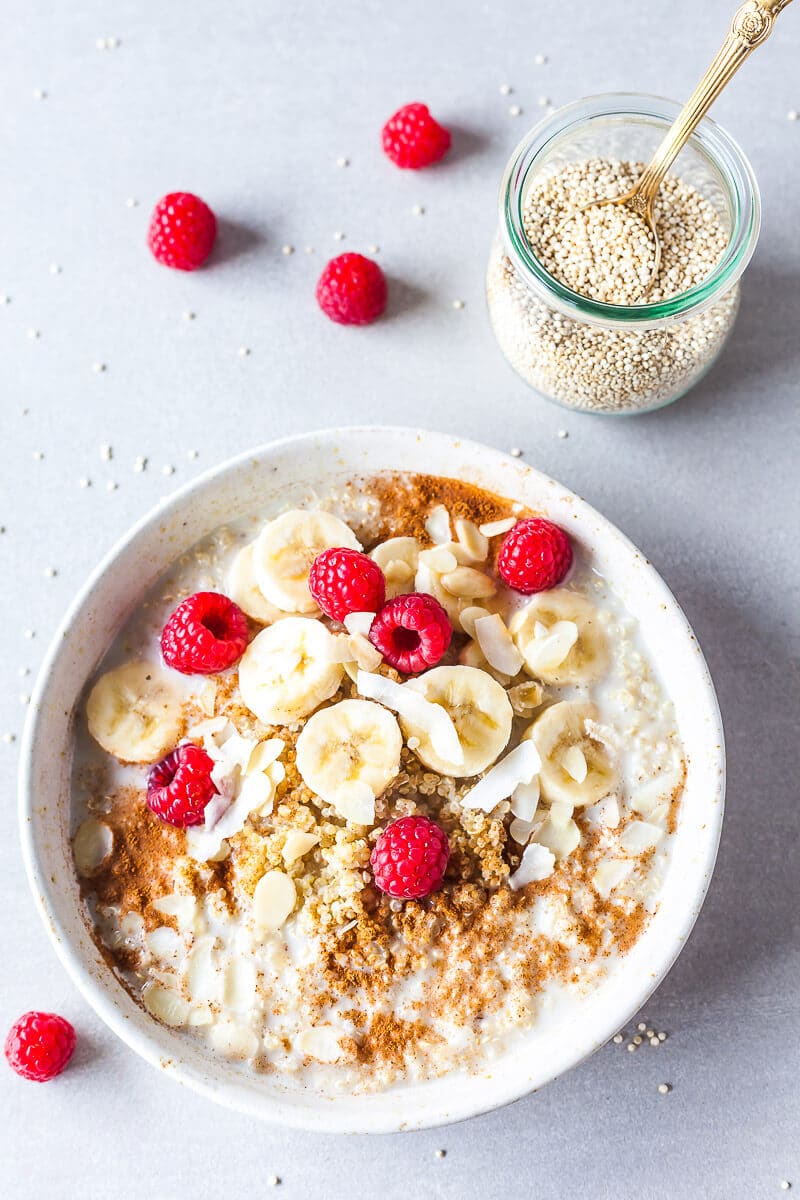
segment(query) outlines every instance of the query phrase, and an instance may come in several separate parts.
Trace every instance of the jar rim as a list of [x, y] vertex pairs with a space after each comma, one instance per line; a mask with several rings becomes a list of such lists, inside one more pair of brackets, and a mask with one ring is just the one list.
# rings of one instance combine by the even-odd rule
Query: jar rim
[[595, 119], [607, 117], [632, 117], [664, 125], [665, 132], [682, 107], [678, 102], [658, 96], [635, 93], [610, 93], [587, 97], [560, 108], [528, 132], [514, 150], [503, 177], [500, 192], [500, 223], [515, 266], [547, 303], [570, 316], [600, 324], [618, 326], [663, 324], [707, 307], [737, 282], [752, 257], [760, 230], [761, 216], [760, 194], [752, 166], [737, 142], [722, 126], [705, 116], [688, 142], [717, 169], [727, 189], [733, 222], [726, 250], [712, 270], [699, 284], [664, 301], [626, 306], [597, 301], [577, 293], [548, 273], [532, 250], [523, 227], [523, 212], [527, 178], [538, 159], [556, 140]]

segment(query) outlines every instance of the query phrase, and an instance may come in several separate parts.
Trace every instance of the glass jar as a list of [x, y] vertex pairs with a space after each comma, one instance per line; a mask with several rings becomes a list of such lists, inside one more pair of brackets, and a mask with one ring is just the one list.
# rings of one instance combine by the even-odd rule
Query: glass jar
[[684, 395], [709, 369], [730, 334], [738, 311], [740, 278], [754, 250], [760, 226], [760, 199], [752, 167], [735, 142], [720, 126], [705, 118], [669, 172], [696, 189], [718, 211], [727, 243], [721, 258], [701, 283], [667, 300], [623, 306], [588, 299], [558, 281], [545, 270], [532, 250], [524, 230], [524, 208], [532, 187], [572, 163], [594, 158], [648, 162], [681, 106], [671, 101], [648, 96], [626, 94], [592, 97], [564, 107], [532, 130], [514, 150], [501, 185], [499, 229], [491, 251], [487, 279], [487, 296], [491, 325], [504, 355], [522, 378], [543, 395], [571, 409], [618, 414], [652, 411]]

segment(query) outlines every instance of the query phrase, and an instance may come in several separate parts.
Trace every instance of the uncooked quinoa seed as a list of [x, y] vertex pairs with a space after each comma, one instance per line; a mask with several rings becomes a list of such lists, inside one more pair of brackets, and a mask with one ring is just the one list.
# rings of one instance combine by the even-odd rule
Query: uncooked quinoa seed
[[[710, 307], [656, 326], [600, 324], [574, 319], [550, 306], [519, 273], [498, 237], [490, 260], [487, 285], [490, 314], [499, 345], [513, 367], [536, 389], [572, 408], [607, 412], [656, 408], [686, 391], [712, 362], [732, 327], [738, 309], [739, 289], [736, 285]], [[654, 265], [654, 243], [648, 227], [626, 206], [606, 206], [575, 212], [592, 198], [619, 195], [632, 186], [643, 169], [643, 164], [594, 159], [570, 164], [536, 183], [526, 198], [523, 214], [523, 230], [538, 260], [552, 277], [587, 298], [625, 307], [662, 302], [696, 287], [709, 275], [727, 247], [728, 234], [719, 212], [697, 190], [673, 175], [665, 178], [655, 211], [662, 251], [661, 265], [654, 286], [643, 296]]]

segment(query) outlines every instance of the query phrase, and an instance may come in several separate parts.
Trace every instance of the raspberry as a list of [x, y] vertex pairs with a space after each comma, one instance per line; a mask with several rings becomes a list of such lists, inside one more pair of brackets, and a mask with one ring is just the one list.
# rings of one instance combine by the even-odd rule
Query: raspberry
[[4, 1050], [7, 1061], [16, 1073], [26, 1079], [39, 1082], [47, 1081], [57, 1076], [65, 1069], [75, 1049], [76, 1035], [73, 1026], [65, 1018], [53, 1013], [30, 1011], [18, 1019], [11, 1028], [6, 1038]]
[[364, 325], [372, 323], [383, 313], [387, 302], [387, 284], [382, 271], [378, 264], [360, 254], [349, 252], [332, 259], [324, 269], [316, 286], [316, 297], [321, 310], [334, 322], [347, 325]]
[[387, 121], [382, 130], [383, 148], [388, 157], [401, 168], [420, 169], [439, 161], [449, 150], [451, 143], [451, 134], [433, 118], [427, 106], [421, 103], [412, 103], [402, 107]]
[[369, 638], [391, 666], [406, 674], [418, 673], [437, 664], [448, 649], [452, 635], [452, 627], [446, 611], [434, 597], [424, 593], [401, 594], [385, 604], [376, 617], [370, 629]]
[[171, 615], [163, 629], [161, 637], [162, 654], [167, 665], [184, 674], [208, 674], [222, 671], [232, 666], [243, 654], [248, 642], [248, 625], [245, 613], [231, 600], [222, 594], [211, 592], [198, 592], [184, 600]]
[[425, 816], [415, 815], [402, 817], [388, 825], [379, 836], [370, 858], [376, 884], [380, 890], [393, 897], [403, 899], [413, 899], [426, 896], [440, 887], [447, 867], [450, 851], [447, 835], [441, 827]]
[[148, 245], [155, 258], [163, 265], [180, 270], [190, 271], [200, 267], [210, 254], [216, 237], [217, 225], [215, 215], [202, 199], [188, 192], [176, 192], [164, 196], [156, 205], [151, 218], [148, 233]]
[[325, 614], [336, 621], [342, 621], [350, 612], [377, 612], [385, 601], [385, 580], [381, 570], [376, 563], [365, 554], [346, 548], [333, 548], [324, 551], [315, 558], [310, 570], [308, 582], [312, 597]]
[[186, 827], [203, 823], [206, 805], [218, 791], [210, 776], [215, 762], [201, 747], [189, 743], [180, 745], [150, 770], [147, 785], [147, 803], [152, 812], [161, 820], [178, 827]]
[[560, 527], [545, 519], [537, 518], [526, 518], [518, 522], [506, 535], [498, 553], [497, 568], [504, 581], [514, 590], [528, 594], [553, 588], [564, 579], [572, 563], [572, 549], [569, 537]]

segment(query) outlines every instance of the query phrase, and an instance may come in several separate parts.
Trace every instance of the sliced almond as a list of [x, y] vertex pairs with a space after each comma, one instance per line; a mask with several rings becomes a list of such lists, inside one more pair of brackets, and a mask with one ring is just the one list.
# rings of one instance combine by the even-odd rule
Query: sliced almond
[[437, 505], [430, 512], [425, 522], [425, 529], [433, 542], [439, 544], [447, 542], [451, 539], [450, 515], [447, 509], [442, 505]]
[[283, 859], [287, 866], [291, 866], [296, 861], [301, 858], [320, 842], [317, 834], [296, 830], [290, 830], [285, 841], [282, 852]]
[[486, 659], [492, 667], [511, 677], [519, 673], [523, 664], [523, 657], [514, 642], [501, 616], [495, 613], [476, 619], [474, 625], [476, 638]]
[[269, 738], [259, 742], [253, 751], [247, 765], [247, 774], [265, 771], [270, 765], [278, 759], [285, 749], [285, 742], [279, 738]]
[[516, 517], [511, 517], [491, 522], [485, 523], [479, 526], [479, 530], [485, 537], [490, 538], [507, 533], [518, 523]]
[[209, 1040], [214, 1050], [226, 1057], [236, 1060], [245, 1061], [253, 1057], [258, 1050], [258, 1038], [253, 1031], [229, 1019], [223, 1019], [214, 1025], [209, 1035]]
[[542, 626], [544, 632], [535, 636], [525, 647], [525, 660], [531, 671], [543, 670], [550, 671], [560, 666], [566, 659], [578, 639], [579, 631], [576, 622], [561, 620], [556, 622], [549, 628]]
[[441, 584], [454, 596], [469, 599], [487, 598], [495, 595], [496, 587], [495, 582], [482, 572], [468, 566], [459, 566], [454, 570], [442, 575]]
[[443, 545], [437, 545], [429, 549], [422, 551], [419, 556], [419, 563], [435, 573], [442, 575], [456, 570], [459, 564], [455, 555]]
[[572, 745], [566, 750], [561, 759], [561, 765], [574, 781], [580, 784], [584, 782], [588, 773], [588, 765], [584, 754], [580, 747], [576, 745]]
[[170, 927], [161, 925], [147, 934], [145, 940], [150, 953], [156, 958], [166, 962], [175, 962], [184, 949], [184, 940]]
[[77, 830], [73, 839], [73, 852], [76, 869], [81, 876], [88, 876], [94, 873], [108, 856], [113, 848], [113, 832], [109, 826], [95, 818], [91, 817], [83, 821]]
[[239, 1012], [245, 1012], [249, 1010], [255, 998], [257, 973], [252, 960], [238, 955], [232, 959], [227, 967], [223, 992], [223, 1001], [227, 1008]]
[[296, 887], [292, 879], [282, 871], [270, 870], [257, 883], [253, 897], [253, 912], [257, 926], [266, 931], [273, 931], [281, 928], [295, 907], [297, 899]]
[[383, 657], [379, 650], [369, 641], [367, 637], [359, 633], [352, 636], [348, 639], [352, 658], [357, 664], [359, 668], [367, 672], [376, 671], [383, 661]]
[[516, 817], [510, 824], [509, 829], [509, 833], [512, 839], [520, 845], [525, 846], [527, 843], [534, 829], [534, 823]]
[[465, 634], [469, 637], [474, 639], [476, 637], [475, 630], [475, 622], [479, 619], [490, 615], [487, 609], [479, 606], [469, 606], [464, 608], [460, 615], [460, 623]]
[[368, 636], [370, 630], [376, 614], [373, 612], [353, 612], [346, 615], [343, 623], [347, 632], [351, 635], [361, 634], [365, 637]]
[[151, 980], [146, 983], [142, 990], [142, 1001], [149, 1013], [168, 1026], [177, 1027], [187, 1024], [189, 1016], [189, 1003], [174, 989], [168, 988], [161, 983]]
[[489, 549], [488, 539], [472, 521], [457, 518], [455, 525], [456, 537], [468, 552], [473, 561], [482, 562], [486, 559]]

